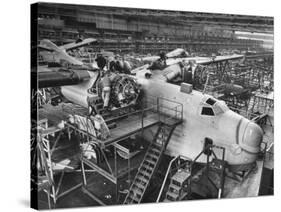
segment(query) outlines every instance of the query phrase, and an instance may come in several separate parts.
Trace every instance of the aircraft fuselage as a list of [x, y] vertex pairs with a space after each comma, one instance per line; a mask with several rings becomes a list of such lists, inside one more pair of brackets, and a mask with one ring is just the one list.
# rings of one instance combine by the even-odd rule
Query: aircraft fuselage
[[[180, 86], [175, 85], [158, 80], [153, 80], [142, 78], [138, 79], [138, 81], [141, 85], [145, 95], [150, 95], [170, 99], [183, 105], [183, 123], [176, 127], [167, 148], [167, 154], [174, 156], [182, 155], [189, 158], [193, 159], [203, 150], [206, 137], [207, 138], [212, 139], [214, 145], [224, 147], [226, 151], [225, 160], [231, 165], [240, 165], [253, 163], [257, 159], [257, 155], [260, 150], [260, 145], [263, 133], [259, 126], [240, 115], [232, 111], [226, 106], [224, 102], [217, 100], [210, 96], [194, 90], [190, 93], [185, 93], [180, 91]], [[202, 155], [198, 160], [198, 162], [206, 162], [206, 155]], [[205, 102], [210, 99], [211, 105]], [[221, 152], [217, 152], [218, 156]]]

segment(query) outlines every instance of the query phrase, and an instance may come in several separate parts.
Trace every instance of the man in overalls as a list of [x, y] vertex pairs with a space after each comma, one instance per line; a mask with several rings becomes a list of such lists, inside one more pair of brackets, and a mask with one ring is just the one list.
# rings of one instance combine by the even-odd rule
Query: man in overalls
[[108, 109], [109, 102], [110, 98], [111, 87], [111, 83], [109, 75], [109, 71], [106, 71], [104, 75], [101, 79], [100, 81], [102, 90], [102, 97], [104, 104], [104, 108], [107, 109]]

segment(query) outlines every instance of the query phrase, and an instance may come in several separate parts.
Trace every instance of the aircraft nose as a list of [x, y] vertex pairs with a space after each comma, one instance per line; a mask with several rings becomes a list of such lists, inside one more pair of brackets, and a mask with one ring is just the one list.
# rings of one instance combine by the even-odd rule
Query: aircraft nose
[[254, 153], [258, 153], [260, 150], [260, 145], [262, 141], [263, 133], [263, 132], [259, 126], [253, 122], [249, 122], [247, 125], [242, 138], [242, 142], [240, 145], [242, 148], [249, 152]]

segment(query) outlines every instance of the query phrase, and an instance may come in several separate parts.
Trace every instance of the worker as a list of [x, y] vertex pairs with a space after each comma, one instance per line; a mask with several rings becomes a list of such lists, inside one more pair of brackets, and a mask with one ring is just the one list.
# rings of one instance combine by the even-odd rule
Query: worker
[[115, 70], [120, 73], [123, 73], [123, 69], [124, 65], [119, 55], [116, 55], [115, 58]]
[[181, 74], [183, 82], [191, 84], [193, 84], [193, 78], [194, 74], [192, 70], [192, 64], [190, 60], [188, 64], [182, 63], [181, 62], [180, 66], [182, 70], [182, 74]]
[[117, 61], [113, 60], [109, 62], [109, 68], [110, 72], [114, 73], [115, 72], [116, 72], [115, 68], [116, 64], [116, 62]]
[[125, 60], [124, 59], [123, 57], [123, 73], [127, 74], [131, 74], [131, 66], [129, 62]]
[[115, 70], [120, 73], [123, 73], [123, 62], [119, 60], [117, 60], [115, 64]]
[[115, 71], [115, 58], [111, 56], [109, 56], [107, 60], [107, 69], [110, 70], [111, 73], [114, 73]]
[[160, 52], [159, 56], [160, 58], [153, 62], [152, 63], [148, 68], [148, 69], [155, 70], [162, 70], [167, 67], [166, 60], [167, 58], [165, 53], [164, 52]]
[[75, 42], [75, 43], [79, 43], [83, 41], [84, 40], [84, 36], [80, 33], [77, 34], [77, 38]]
[[165, 53], [165, 52], [162, 51], [162, 53], [161, 51], [159, 55], [160, 57], [159, 61], [164, 65], [166, 66], [167, 65], [166, 62], [167, 57]]
[[103, 70], [106, 65], [106, 63], [107, 63], [105, 58], [102, 56], [104, 55], [98, 54], [96, 59], [94, 60], [97, 62], [97, 66], [98, 66], [100, 70]]
[[104, 103], [103, 107], [105, 108], [103, 109], [108, 109], [110, 97], [111, 87], [111, 83], [110, 78], [109, 76], [110, 72], [109, 70], [105, 72], [103, 77], [102, 77], [100, 81], [102, 92], [102, 98]]

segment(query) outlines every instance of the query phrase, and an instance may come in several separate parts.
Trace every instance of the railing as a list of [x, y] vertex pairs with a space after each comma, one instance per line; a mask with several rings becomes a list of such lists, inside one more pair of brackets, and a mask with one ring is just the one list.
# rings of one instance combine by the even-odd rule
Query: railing
[[172, 100], [165, 98], [161, 97], [149, 96], [147, 98], [147, 102], [145, 103], [155, 105], [157, 106], [157, 111], [159, 121], [160, 121], [169, 125], [169, 121], [174, 120], [172, 121], [177, 121], [181, 122], [183, 119], [183, 106], [182, 104]]
[[182, 156], [177, 156], [179, 157], [174, 157], [170, 162], [168, 168], [166, 172], [166, 174], [164, 179], [160, 190], [157, 198], [156, 202], [159, 202], [162, 195], [163, 190], [167, 181], [169, 175], [171, 175], [173, 169], [171, 169], [173, 164], [178, 163], [178, 162], [181, 157]]
[[[196, 158], [192, 160], [179, 155], [178, 157], [174, 157], [170, 162], [164, 179], [160, 190], [157, 198], [156, 202], [159, 202], [161, 197], [169, 175], [172, 176], [177, 170], [186, 168], [188, 165], [190, 173], [190, 178], [191, 178], [196, 174], [193, 172], [193, 168], [198, 159], [202, 156], [203, 153], [214, 148], [215, 148], [219, 149], [223, 151], [222, 158], [223, 162], [225, 158], [225, 148], [219, 146], [213, 145], [207, 145], [197, 156]], [[221, 196], [222, 188], [218, 189], [218, 198], [222, 197]], [[217, 156], [212, 152], [215, 158], [217, 158]], [[179, 161], [183, 158], [184, 162]], [[207, 158], [207, 166], [209, 162]]]
[[[117, 121], [125, 118], [134, 116], [137, 117], [133, 122], [140, 122], [142, 130], [145, 126], [145, 120], [151, 118], [159, 121], [168, 125], [173, 125], [178, 123], [182, 121], [183, 117], [183, 105], [174, 101], [160, 97], [148, 96], [150, 97], [143, 98], [142, 105], [135, 105], [141, 107], [136, 108], [132, 111], [121, 115], [112, 116], [109, 120], [112, 121]], [[70, 126], [86, 136], [88, 140], [96, 141], [100, 140], [90, 133], [90, 128], [88, 121], [90, 121], [90, 116], [86, 114], [84, 109], [82, 113], [79, 108], [63, 107], [63, 111], [69, 114], [73, 115], [77, 114], [85, 118], [85, 129], [87, 130], [75, 129], [78, 127]], [[124, 111], [127, 109], [123, 107]], [[118, 125], [117, 127], [113, 129], [118, 129]], [[67, 124], [70, 125], [72, 124]]]
[[[143, 167], [144, 164], [146, 160], [148, 155], [150, 154], [149, 151], [153, 145], [156, 141], [156, 140], [160, 133], [162, 133], [161, 130], [163, 130], [161, 125], [160, 127], [159, 125], [159, 128], [155, 135], [154, 136], [153, 140], [150, 144], [149, 147], [148, 147], [142, 162], [140, 166], [139, 167], [138, 172], [140, 171], [141, 167]], [[155, 163], [155, 164], [159, 163], [160, 157], [161, 159], [162, 154], [165, 149], [165, 143], [163, 143], [164, 141], [162, 141], [162, 144], [160, 155], [158, 157], [156, 162]], [[129, 197], [130, 193], [131, 190], [134, 184], [135, 180], [134, 178], [134, 182], [131, 185], [127, 196], [124, 202], [126, 202], [128, 197]], [[149, 182], [150, 180], [153, 175], [156, 168], [156, 164], [155, 167], [154, 167], [152, 172], [149, 178]], [[145, 191], [149, 183], [147, 183], [145, 188], [144, 189]], [[167, 143], [167, 140], [165, 142]], [[170, 138], [166, 138], [168, 139]]]

